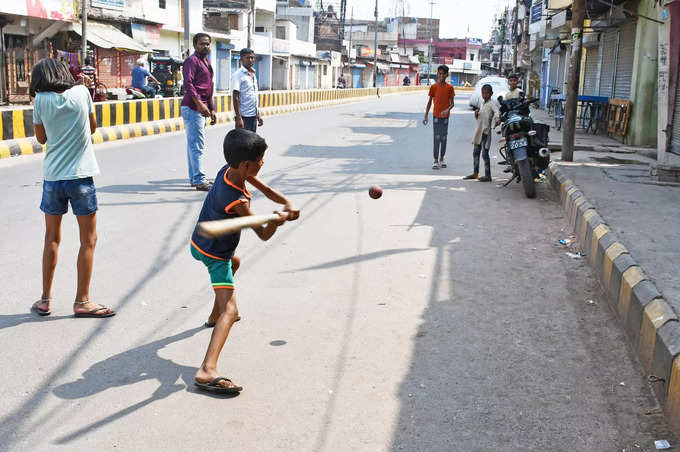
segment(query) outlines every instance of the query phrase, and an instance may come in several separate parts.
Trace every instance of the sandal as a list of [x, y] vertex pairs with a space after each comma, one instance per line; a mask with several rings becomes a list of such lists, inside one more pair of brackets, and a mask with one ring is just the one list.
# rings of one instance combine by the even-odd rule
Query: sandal
[[[208, 328], [213, 328], [215, 325], [215, 323], [213, 322], [206, 321], [204, 324], [205, 327]], [[239, 317], [238, 315], [234, 321], [234, 323], [240, 321], [241, 319], [240, 315]]]
[[218, 384], [222, 381], [226, 381], [230, 383], [234, 383], [230, 379], [223, 377], [218, 377], [207, 383], [203, 383], [195, 382], [195, 386], [202, 390], [213, 393], [220, 394], [238, 394], [243, 388], [239, 386], [228, 387]]
[[52, 300], [49, 300], [41, 299], [37, 301], [31, 306], [31, 311], [41, 316], [48, 316], [51, 314], [51, 310], [45, 310], [38, 307], [37, 308], [37, 304], [43, 302], [47, 301], [49, 302]]
[[[115, 311], [105, 306], [99, 305], [99, 307], [85, 312], [74, 312], [74, 317], [79, 318], [104, 318], [111, 317], [116, 315]], [[79, 304], [83, 305], [89, 302], [75, 302], [75, 304]], [[99, 313], [103, 311], [107, 312]]]

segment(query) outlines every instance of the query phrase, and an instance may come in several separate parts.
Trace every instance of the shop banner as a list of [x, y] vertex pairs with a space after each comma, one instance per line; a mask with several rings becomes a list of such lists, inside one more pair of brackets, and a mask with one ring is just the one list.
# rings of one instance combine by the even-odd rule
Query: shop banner
[[48, 19], [67, 21], [75, 21], [76, 17], [74, 5], [75, 0], [32, 0], [18, 1], [2, 0], [0, 3], [0, 13], [13, 14]]
[[91, 0], [91, 6], [96, 7], [108, 9], [123, 10], [125, 6], [125, 0]]

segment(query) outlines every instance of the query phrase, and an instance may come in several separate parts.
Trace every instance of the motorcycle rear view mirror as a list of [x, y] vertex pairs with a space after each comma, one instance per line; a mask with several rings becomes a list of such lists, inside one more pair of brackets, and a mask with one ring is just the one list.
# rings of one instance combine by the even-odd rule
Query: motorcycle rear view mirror
[[504, 101], [503, 100], [503, 96], [498, 96], [497, 100], [500, 102]]

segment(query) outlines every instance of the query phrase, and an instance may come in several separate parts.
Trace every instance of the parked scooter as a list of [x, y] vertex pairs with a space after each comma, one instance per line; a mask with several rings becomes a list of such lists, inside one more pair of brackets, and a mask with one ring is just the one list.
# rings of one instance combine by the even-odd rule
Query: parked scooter
[[522, 182], [525, 194], [529, 199], [536, 196], [535, 178], [539, 177], [539, 173], [546, 169], [550, 162], [550, 152], [548, 146], [549, 125], [534, 123], [530, 115], [529, 105], [539, 100], [535, 98], [518, 98], [506, 100], [499, 96], [502, 126], [500, 132], [503, 137], [501, 141], [502, 145], [499, 151], [504, 160], [503, 164], [508, 164], [513, 175], [505, 185], [506, 186], [515, 179]]

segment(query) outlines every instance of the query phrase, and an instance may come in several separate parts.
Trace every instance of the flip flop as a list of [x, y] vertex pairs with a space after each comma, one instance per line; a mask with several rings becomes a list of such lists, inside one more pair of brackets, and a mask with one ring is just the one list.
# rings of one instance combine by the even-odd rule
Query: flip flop
[[98, 307], [100, 308], [96, 308], [87, 312], [78, 313], [74, 313], [74, 317], [79, 318], [102, 318], [111, 317], [117, 314], [114, 310], [106, 314], [98, 314], [96, 313], [103, 310], [107, 310], [110, 308], [103, 306]]
[[207, 383], [203, 383], [195, 382], [195, 386], [202, 390], [213, 393], [220, 394], [238, 394], [243, 388], [239, 386], [233, 387], [226, 387], [219, 384], [219, 382], [224, 381], [228, 382], [233, 383], [230, 379], [223, 377], [218, 377]]
[[47, 311], [37, 308], [34, 303], [34, 305], [31, 306], [31, 311], [34, 312], [40, 316], [48, 316], [51, 314], [51, 310], [47, 310]]
[[[206, 321], [204, 324], [205, 327], [208, 328], [213, 328], [215, 325], [215, 323], [213, 322]], [[234, 321], [234, 323], [240, 321], [242, 317], [238, 316], [237, 317]]]

